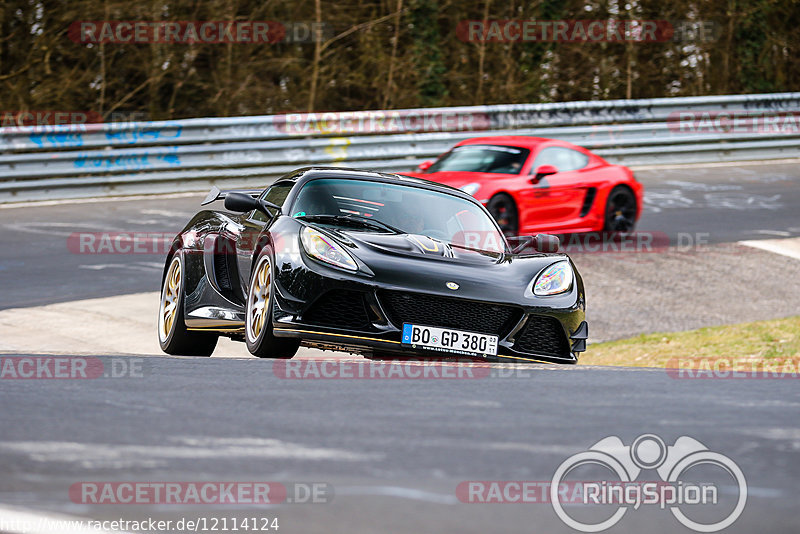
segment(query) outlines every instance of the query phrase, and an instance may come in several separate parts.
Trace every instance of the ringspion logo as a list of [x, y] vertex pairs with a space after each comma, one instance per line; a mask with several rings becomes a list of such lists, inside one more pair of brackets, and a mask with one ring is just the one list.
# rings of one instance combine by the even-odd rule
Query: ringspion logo
[[[625, 446], [618, 436], [609, 436], [594, 444], [590, 449], [567, 458], [556, 470], [550, 485], [550, 502], [559, 518], [570, 527], [581, 532], [600, 532], [618, 524], [630, 509], [637, 510], [641, 505], [657, 504], [662, 508], [667, 508], [682, 525], [699, 532], [717, 532], [733, 524], [741, 514], [747, 501], [747, 485], [744, 475], [738, 465], [726, 456], [710, 450], [700, 442], [688, 436], [680, 436], [672, 446], [667, 446], [661, 438], [653, 434], [643, 434], [635, 439], [630, 446]], [[562, 505], [559, 490], [571, 472], [585, 466], [602, 467], [614, 474], [615, 480], [597, 480], [582, 483], [581, 493], [584, 504], [603, 505], [617, 505], [616, 510], [610, 517], [593, 522], [585, 518], [577, 519]], [[689, 517], [684, 511], [693, 505], [717, 505], [720, 495], [716, 486], [709, 483], [697, 483], [682, 479], [689, 470], [702, 465], [715, 467], [734, 480], [738, 490], [736, 503], [732, 510], [711, 522], [699, 522]], [[645, 470], [654, 470], [665, 484], [649, 483], [630, 485]]]

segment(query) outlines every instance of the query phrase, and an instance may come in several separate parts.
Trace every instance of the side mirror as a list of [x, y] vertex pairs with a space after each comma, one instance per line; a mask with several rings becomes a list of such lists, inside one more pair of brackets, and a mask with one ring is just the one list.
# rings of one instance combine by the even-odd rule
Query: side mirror
[[422, 172], [426, 171], [432, 166], [434, 162], [431, 160], [427, 160], [418, 165], [418, 169]]
[[540, 165], [535, 171], [534, 175], [530, 181], [533, 184], [537, 184], [540, 180], [546, 176], [552, 175], [558, 173], [558, 169], [552, 165]]
[[238, 192], [231, 192], [226, 194], [224, 201], [224, 207], [231, 211], [243, 213], [254, 209], [258, 210], [272, 218], [275, 215], [268, 210], [274, 209], [276, 215], [280, 210], [281, 207], [262, 199], [255, 198], [247, 194]]
[[532, 245], [535, 251], [541, 253], [553, 253], [558, 252], [560, 245], [560, 240], [557, 236], [548, 234], [538, 234], [535, 236], [520, 236], [516, 238], [509, 238], [509, 244], [514, 240], [520, 242], [516, 246], [512, 248], [512, 254], [520, 254]]
[[235, 212], [246, 212], [259, 207], [258, 200], [247, 194], [236, 192], [229, 192], [224, 199], [224, 207], [229, 210]]
[[548, 234], [537, 234], [533, 240], [534, 249], [538, 252], [543, 253], [553, 253], [558, 252], [560, 245], [560, 240], [557, 236]]

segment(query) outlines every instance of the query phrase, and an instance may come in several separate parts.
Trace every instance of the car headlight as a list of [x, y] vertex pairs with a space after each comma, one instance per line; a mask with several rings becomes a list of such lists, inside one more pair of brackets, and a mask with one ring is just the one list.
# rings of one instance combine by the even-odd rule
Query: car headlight
[[480, 184], [478, 183], [470, 183], [461, 187], [460, 189], [470, 195], [474, 196], [480, 188]]
[[301, 241], [306, 252], [311, 256], [319, 260], [344, 269], [352, 271], [358, 270], [357, 265], [351, 255], [344, 251], [331, 239], [320, 232], [310, 227], [305, 227], [301, 233]]
[[538, 276], [533, 287], [533, 294], [537, 296], [544, 296], [562, 293], [569, 290], [572, 286], [574, 279], [574, 273], [572, 268], [568, 261], [559, 261], [544, 269]]

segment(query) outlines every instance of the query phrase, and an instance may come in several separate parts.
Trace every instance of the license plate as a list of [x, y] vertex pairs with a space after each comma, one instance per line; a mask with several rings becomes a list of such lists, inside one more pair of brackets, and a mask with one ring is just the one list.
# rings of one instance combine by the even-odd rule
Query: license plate
[[450, 329], [410, 324], [403, 324], [402, 344], [414, 348], [424, 348], [439, 351], [456, 353], [468, 355], [497, 355], [498, 336], [489, 335]]

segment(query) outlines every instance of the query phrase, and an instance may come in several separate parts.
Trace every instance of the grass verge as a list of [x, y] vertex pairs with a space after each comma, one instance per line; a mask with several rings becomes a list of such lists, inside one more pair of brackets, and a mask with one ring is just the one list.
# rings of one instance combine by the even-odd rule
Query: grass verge
[[789, 318], [703, 328], [684, 332], [644, 334], [633, 338], [590, 345], [578, 362], [582, 364], [597, 365], [657, 367], [675, 367], [676, 362], [683, 368], [708, 367], [710, 362], [722, 362], [731, 370], [751, 370], [761, 366], [773, 368], [791, 360], [797, 366], [800, 355], [800, 315]]

